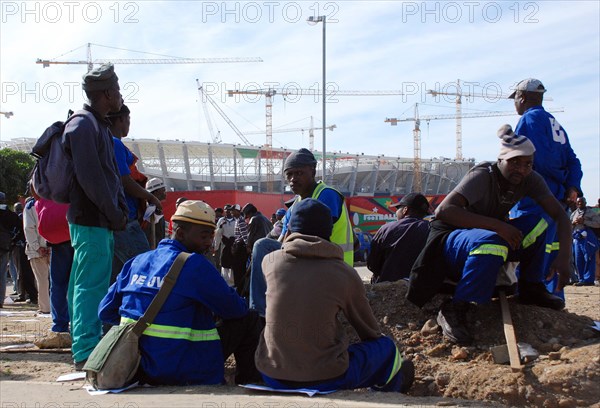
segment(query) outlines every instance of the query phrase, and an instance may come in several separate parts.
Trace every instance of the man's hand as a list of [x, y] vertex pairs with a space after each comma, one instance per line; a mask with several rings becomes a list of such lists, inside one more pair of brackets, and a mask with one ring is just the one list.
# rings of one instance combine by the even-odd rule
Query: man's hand
[[160, 201], [156, 196], [152, 195], [151, 194], [151, 199], [148, 200], [150, 204], [152, 204], [156, 206], [156, 209], [157, 213], [162, 213], [162, 205]]
[[555, 273], [559, 275], [558, 284], [554, 292], [560, 292], [568, 283], [570, 279], [571, 268], [569, 259], [563, 259], [559, 256], [553, 261], [553, 262], [549, 269], [549, 273], [546, 277], [546, 281], [550, 281], [554, 277]]
[[515, 227], [507, 223], [501, 223], [496, 229], [496, 233], [508, 243], [509, 247], [513, 250], [517, 250], [520, 246], [523, 239], [523, 235], [521, 231]]

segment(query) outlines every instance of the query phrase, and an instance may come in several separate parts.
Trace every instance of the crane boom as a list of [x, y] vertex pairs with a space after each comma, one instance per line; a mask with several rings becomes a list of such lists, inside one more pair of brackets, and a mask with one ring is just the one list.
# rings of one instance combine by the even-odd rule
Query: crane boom
[[99, 65], [110, 62], [116, 64], [186, 64], [209, 63], [232, 63], [255, 62], [264, 62], [260, 57], [250, 57], [246, 58], [242, 57], [233, 57], [231, 58], [177, 58], [159, 59], [155, 58], [147, 59], [96, 59], [90, 62], [81, 60], [77, 61], [54, 61], [38, 59], [36, 60], [36, 64], [42, 64], [44, 68], [48, 67], [52, 64], [64, 64], [69, 65], [74, 64], [95, 65]]
[[[203, 88], [199, 85], [199, 90], [206, 98], [206, 99], [215, 109], [226, 122], [238, 136], [246, 145], [251, 145], [251, 144], [241, 131], [237, 127], [229, 118], [225, 113], [211, 97], [207, 94], [203, 92]], [[199, 84], [198, 79], [197, 82]]]

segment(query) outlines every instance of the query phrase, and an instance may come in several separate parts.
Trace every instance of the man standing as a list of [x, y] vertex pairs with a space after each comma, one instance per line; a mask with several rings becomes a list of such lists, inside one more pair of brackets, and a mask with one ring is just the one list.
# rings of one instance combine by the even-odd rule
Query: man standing
[[4, 192], [0, 192], [0, 308], [3, 307], [6, 292], [7, 274], [7, 266], [12, 252], [15, 245], [14, 240], [18, 232], [20, 225], [20, 220], [16, 213], [15, 213], [9, 209], [6, 203], [6, 196]]
[[26, 241], [25, 251], [36, 281], [38, 292], [38, 312], [45, 314], [49, 314], [51, 310], [50, 300], [49, 277], [49, 273], [50, 251], [44, 238], [39, 234], [38, 229], [39, 221], [35, 206], [36, 201], [39, 197], [33, 188], [32, 182], [29, 187], [33, 197], [26, 202], [25, 209], [23, 213], [23, 221], [24, 233]]
[[224, 216], [217, 221], [213, 248], [218, 249], [220, 253], [221, 274], [229, 286], [234, 286], [233, 271], [232, 272], [233, 260], [232, 248], [235, 237], [235, 224], [236, 220], [233, 217], [231, 211], [233, 207], [230, 203], [224, 206]]
[[234, 230], [234, 240], [232, 248], [233, 260], [232, 270], [233, 272], [234, 285], [238, 294], [241, 294], [243, 289], [243, 281], [246, 271], [248, 256], [247, 250], [248, 234], [247, 224], [241, 211], [241, 207], [239, 204], [235, 204], [231, 209], [233, 217], [236, 220]]
[[596, 254], [599, 249], [599, 243], [593, 229], [600, 228], [600, 214], [596, 212], [590, 207], [588, 207], [585, 197], [579, 197], [576, 202], [577, 206], [576, 210], [571, 214], [571, 220], [573, 227], [573, 251], [579, 277], [579, 281], [573, 285], [578, 286], [594, 286], [596, 264]]
[[[155, 249], [159, 242], [165, 238], [166, 224], [163, 214], [163, 210], [156, 208], [154, 212], [150, 217], [150, 221], [145, 221], [142, 228], [149, 242], [151, 249]], [[161, 202], [166, 199], [166, 189], [163, 180], [159, 178], [152, 178], [146, 182], [146, 190], [157, 198]], [[159, 221], [156, 221], [157, 217]], [[152, 234], [154, 230], [154, 236]]]
[[123, 230], [127, 223], [127, 208], [115, 158], [113, 140], [106, 117], [109, 112], [119, 111], [123, 102], [113, 65], [108, 63], [83, 75], [83, 88], [90, 103], [83, 106], [87, 116], [79, 116], [68, 122], [63, 133], [64, 150], [71, 156], [74, 171], [73, 186], [69, 198], [70, 204], [67, 215], [74, 256], [68, 292], [71, 325], [73, 357], [76, 369], [81, 370], [88, 357], [99, 341], [102, 332], [98, 312], [98, 305], [108, 289], [112, 269], [113, 249], [113, 231]]
[[140, 225], [140, 221], [146, 207], [146, 202], [155, 206], [161, 212], [162, 206], [160, 200], [144, 188], [147, 178], [136, 169], [137, 157], [123, 144], [122, 139], [128, 135], [130, 127], [130, 110], [124, 103], [118, 111], [109, 113], [108, 117], [111, 122], [110, 129], [113, 137], [115, 157], [128, 208], [128, 220], [125, 230], [114, 232], [114, 255], [111, 280], [112, 283], [127, 260], [143, 252], [150, 250], [149, 243]]
[[[515, 129], [515, 133], [526, 137], [532, 142], [536, 150], [533, 165], [533, 169], [542, 176], [555, 198], [566, 208], [566, 198], [565, 193], [570, 189], [576, 189], [581, 197], [581, 189], [580, 185], [582, 177], [581, 163], [572, 149], [566, 132], [557, 120], [542, 107], [543, 95], [547, 90], [538, 79], [529, 78], [518, 82], [514, 92], [508, 97], [514, 99], [516, 111], [521, 117]], [[531, 214], [541, 215], [548, 224], [545, 270], [549, 268], [558, 251], [557, 231], [556, 226], [551, 217], [537, 204], [531, 198], [526, 198], [517, 203], [510, 216], [516, 218], [522, 215]], [[545, 284], [551, 292], [556, 292], [558, 284], [556, 277]], [[558, 292], [561, 297], [563, 292]]]
[[[275, 388], [308, 388], [326, 391], [371, 387], [375, 390], [405, 392], [410, 388], [414, 378], [414, 366], [410, 360], [403, 360], [393, 340], [382, 335], [369, 304], [362, 281], [356, 271], [343, 261], [343, 249], [329, 241], [333, 228], [331, 212], [322, 202], [309, 198], [297, 202], [288, 226], [289, 233], [282, 248], [263, 260], [265, 276], [267, 283], [267, 298], [266, 325], [256, 351], [256, 365], [268, 386]], [[348, 342], [338, 317], [340, 310], [362, 340], [348, 347]]]
[[264, 257], [269, 253], [281, 248], [281, 243], [286, 235], [289, 219], [293, 213], [295, 204], [306, 198], [312, 198], [320, 201], [330, 209], [333, 225], [330, 241], [342, 247], [345, 262], [352, 267], [354, 262], [354, 235], [345, 203], [345, 199], [343, 195], [333, 188], [328, 186], [322, 181], [317, 182], [315, 178], [317, 161], [314, 156], [308, 149], [303, 148], [287, 156], [284, 166], [285, 177], [296, 197], [294, 202], [285, 215], [281, 235], [278, 242], [268, 238], [259, 241], [255, 244], [252, 256], [250, 292], [250, 307], [258, 311], [262, 317], [265, 312], [265, 299], [266, 285], [261, 264]]
[[245, 219], [248, 219], [248, 235], [247, 250], [250, 255], [254, 245], [259, 239], [264, 238], [270, 233], [273, 227], [269, 219], [268, 219], [251, 203], [247, 203], [242, 210]]
[[[160, 242], [157, 249], [139, 255], [128, 261], [100, 305], [99, 315], [104, 322], [114, 325], [135, 321], [143, 315], [158, 292], [162, 281], [178, 255], [183, 251], [192, 253], [185, 263], [170, 294], [151, 325], [144, 331], [139, 343], [142, 356], [140, 368], [141, 380], [151, 384], [177, 385], [200, 384], [220, 384], [224, 382], [224, 362], [233, 352], [236, 362], [236, 384], [243, 384], [261, 379], [254, 364], [254, 354], [261, 328], [257, 313], [249, 313], [244, 300], [224, 282], [219, 273], [203, 254], [211, 247], [215, 226], [213, 209], [203, 201], [187, 200], [179, 205], [171, 219], [174, 231], [171, 239], [165, 239]], [[219, 323], [215, 325], [215, 317], [219, 317]]]
[[[432, 224], [427, 243], [412, 269], [407, 298], [418, 306], [422, 306], [440, 289], [445, 278], [458, 281], [452, 301], [443, 305], [437, 317], [437, 321], [446, 337], [454, 343], [469, 344], [472, 338], [467, 327], [466, 314], [471, 303], [483, 304], [491, 300], [500, 267], [507, 261], [520, 261], [519, 298], [520, 302], [561, 310], [564, 306], [564, 300], [549, 293], [543, 283], [545, 278], [557, 274], [559, 278], [559, 290], [568, 282], [570, 275], [571, 236], [569, 220], [561, 205], [553, 195], [540, 175], [532, 170], [535, 148], [527, 138], [513, 133], [509, 124], [499, 128], [498, 135], [502, 141], [497, 163], [482, 163], [473, 168], [444, 200], [436, 210], [436, 219]], [[559, 254], [549, 269], [551, 275], [546, 277], [544, 266], [545, 242], [545, 222], [540, 215], [531, 214], [515, 219], [507, 220], [508, 211], [525, 196], [535, 200], [558, 225], [560, 244]]]
[[384, 225], [377, 231], [371, 244], [371, 251], [367, 260], [367, 268], [373, 272], [372, 283], [383, 282], [390, 282], [409, 277], [410, 271], [415, 261], [425, 244], [429, 230], [429, 222], [422, 219], [429, 213], [429, 203], [423, 195], [418, 193], [408, 193], [399, 202], [390, 206], [398, 209], [397, 214], [398, 220]]

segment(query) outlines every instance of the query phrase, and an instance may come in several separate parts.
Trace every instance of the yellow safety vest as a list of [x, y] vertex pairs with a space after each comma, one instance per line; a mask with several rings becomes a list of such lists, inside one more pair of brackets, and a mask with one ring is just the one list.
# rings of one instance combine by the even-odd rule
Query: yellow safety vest
[[[342, 203], [340, 216], [337, 221], [333, 224], [333, 230], [329, 240], [338, 245], [343, 249], [344, 255], [344, 261], [349, 265], [353, 267], [354, 261], [354, 234], [353, 234], [345, 202], [344, 196], [336, 190], [327, 186], [324, 182], [319, 181], [312, 194], [311, 198], [317, 199], [325, 188], [330, 188], [340, 195], [342, 199]], [[300, 200], [300, 197], [297, 197], [296, 202]]]

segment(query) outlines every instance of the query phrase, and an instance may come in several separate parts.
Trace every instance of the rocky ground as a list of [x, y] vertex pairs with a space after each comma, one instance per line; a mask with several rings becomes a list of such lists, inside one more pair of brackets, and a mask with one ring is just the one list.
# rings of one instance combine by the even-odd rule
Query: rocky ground
[[[489, 348], [505, 343], [500, 307], [498, 300], [470, 312], [471, 329], [475, 335], [475, 343], [470, 347], [457, 347], [444, 340], [439, 328], [434, 324], [437, 306], [444, 300], [440, 297], [421, 311], [405, 300], [406, 283], [398, 282], [366, 286], [369, 299], [384, 333], [395, 338], [407, 357], [414, 361], [416, 368], [416, 382], [409, 395], [422, 399], [425, 404], [442, 397], [496, 405], [550, 407], [600, 406], [600, 334], [590, 328], [594, 321], [600, 321], [600, 287], [566, 287], [567, 311], [557, 311], [518, 304], [515, 299], [508, 298], [518, 342], [529, 344], [540, 353], [540, 357], [526, 364], [521, 372], [513, 372], [509, 365], [495, 364]], [[36, 316], [35, 307], [19, 303], [0, 308], [0, 380], [54, 382], [58, 376], [73, 371], [69, 350], [43, 352], [33, 347], [23, 350], [35, 337], [45, 334], [50, 326], [51, 318]], [[18, 346], [17, 350], [6, 349], [6, 346]], [[354, 336], [352, 329], [348, 328], [350, 335]]]

